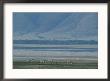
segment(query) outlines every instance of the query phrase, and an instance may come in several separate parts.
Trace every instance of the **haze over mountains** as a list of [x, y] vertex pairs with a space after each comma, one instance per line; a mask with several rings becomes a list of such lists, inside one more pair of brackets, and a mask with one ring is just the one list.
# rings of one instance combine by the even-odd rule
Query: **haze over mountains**
[[58, 40], [56, 39], [61, 40], [97, 40], [98, 34], [98, 14], [94, 12], [90, 13], [58, 13], [20, 13], [14, 12], [13, 15], [13, 30], [14, 40]]

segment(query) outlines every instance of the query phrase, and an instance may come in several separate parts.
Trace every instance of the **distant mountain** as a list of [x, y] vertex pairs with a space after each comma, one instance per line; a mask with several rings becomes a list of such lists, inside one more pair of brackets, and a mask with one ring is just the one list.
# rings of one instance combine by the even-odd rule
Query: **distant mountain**
[[[98, 32], [98, 18], [97, 13], [55, 13], [57, 14], [53, 13], [43, 13], [31, 14], [23, 13], [25, 14], [20, 13], [16, 13], [15, 15], [14, 13], [14, 39], [16, 40], [20, 39], [21, 40], [31, 39], [36, 40], [53, 40], [57, 39], [62, 40], [70, 40], [72, 39], [77, 40], [81, 39], [88, 40], [97, 40]], [[22, 19], [20, 22], [20, 18], [22, 17]]]
[[34, 44], [47, 45], [69, 45], [82, 44], [93, 44], [91, 45], [96, 44], [98, 44], [98, 42], [93, 40], [14, 40], [14, 42], [13, 40], [14, 44]]

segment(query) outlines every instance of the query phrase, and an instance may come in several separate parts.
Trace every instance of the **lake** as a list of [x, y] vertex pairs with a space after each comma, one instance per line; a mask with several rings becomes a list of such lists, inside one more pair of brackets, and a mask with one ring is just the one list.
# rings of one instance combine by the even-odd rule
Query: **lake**
[[13, 68], [18, 69], [73, 69], [94, 69], [98, 68], [98, 46], [97, 41], [91, 40], [87, 41], [89, 40], [14, 40], [13, 49], [13, 64], [14, 62]]

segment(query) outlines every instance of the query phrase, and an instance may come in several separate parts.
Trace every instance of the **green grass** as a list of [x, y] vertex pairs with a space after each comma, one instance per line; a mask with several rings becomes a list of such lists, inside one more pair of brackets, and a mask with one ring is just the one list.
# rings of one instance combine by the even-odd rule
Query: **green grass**
[[98, 67], [98, 63], [96, 62], [82, 62], [84, 61], [78, 62], [64, 62], [50, 61], [46, 61], [42, 62], [38, 61], [27, 62], [29, 61], [25, 62], [20, 62], [14, 61], [13, 64], [13, 68], [16, 69], [97, 69]]

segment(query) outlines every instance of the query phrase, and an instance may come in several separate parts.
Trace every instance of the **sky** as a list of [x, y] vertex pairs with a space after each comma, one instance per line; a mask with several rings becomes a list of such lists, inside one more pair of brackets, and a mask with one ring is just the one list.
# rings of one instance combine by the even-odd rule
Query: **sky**
[[13, 15], [13, 26], [14, 38], [17, 39], [29, 38], [31, 37], [32, 39], [36, 38], [34, 39], [39, 39], [39, 35], [41, 38], [48, 39], [70, 39], [83, 37], [81, 38], [89, 38], [87, 37], [95, 38], [93, 37], [97, 38], [98, 32], [98, 14], [95, 12], [83, 13], [85, 12], [75, 12], [69, 13], [71, 12], [66, 13], [62, 12], [64, 13], [58, 12], [52, 12], [48, 13], [50, 12], [37, 13], [33, 12], [34, 13], [30, 12], [14, 12]]

